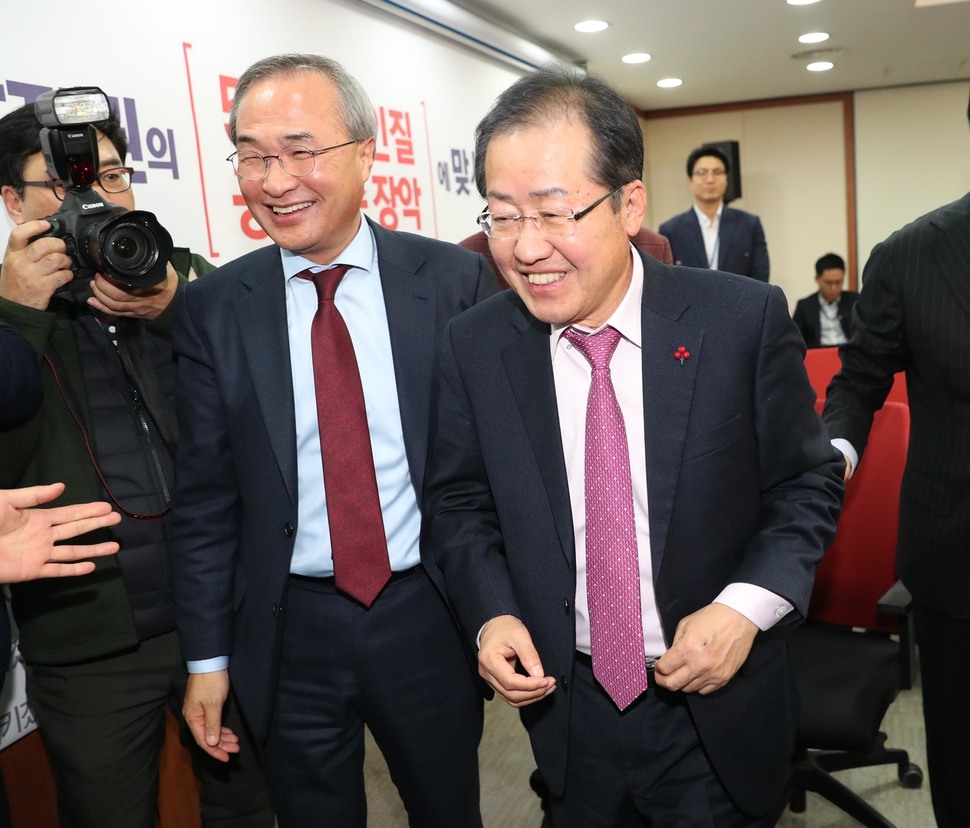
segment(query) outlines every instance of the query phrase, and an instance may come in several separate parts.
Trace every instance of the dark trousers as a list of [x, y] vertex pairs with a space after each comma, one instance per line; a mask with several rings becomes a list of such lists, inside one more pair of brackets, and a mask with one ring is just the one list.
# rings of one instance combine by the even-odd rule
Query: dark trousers
[[970, 705], [967, 701], [966, 691], [970, 681], [970, 620], [954, 619], [917, 602], [914, 606], [917, 640], [919, 651], [929, 780], [935, 817], [939, 828], [965, 828], [970, 825], [970, 747]]
[[[142, 642], [135, 651], [71, 666], [27, 666], [27, 692], [54, 772], [61, 828], [156, 828], [159, 777], [158, 762], [165, 735], [167, 705], [182, 719], [180, 710], [187, 678], [175, 631]], [[195, 773], [200, 782], [202, 825], [209, 828], [272, 828], [274, 819], [259, 754], [230, 700], [223, 721], [240, 736], [242, 751], [226, 766], [198, 749], [182, 722], [182, 742], [189, 747]]]
[[772, 825], [774, 820], [754, 820], [738, 810], [719, 781], [703, 749], [683, 694], [653, 688], [621, 714], [594, 678], [588, 659], [578, 659], [570, 689], [572, 694], [566, 783], [564, 797], [551, 799], [552, 824], [557, 828], [633, 828], [638, 825], [653, 828], [749, 828]]
[[423, 569], [417, 568], [408, 576], [390, 582], [369, 610], [338, 592], [330, 581], [290, 578], [273, 723], [265, 750], [267, 771], [280, 828], [325, 825], [329, 828], [365, 828], [366, 806], [363, 775], [364, 725], [368, 725], [385, 759], [414, 828], [481, 828], [477, 751], [482, 729], [482, 700], [456, 628], [446, 606]]

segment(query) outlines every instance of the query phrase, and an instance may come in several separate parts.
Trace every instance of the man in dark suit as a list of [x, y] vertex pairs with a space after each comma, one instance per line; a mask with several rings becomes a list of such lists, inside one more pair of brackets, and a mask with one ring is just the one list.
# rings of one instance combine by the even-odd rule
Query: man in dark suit
[[813, 294], [798, 301], [793, 318], [803, 337], [808, 348], [815, 348], [842, 345], [850, 335], [852, 311], [859, 294], [854, 291], [843, 290], [845, 274], [845, 261], [835, 253], [828, 253], [819, 258], [815, 265], [815, 279], [819, 289]]
[[[363, 218], [359, 210], [374, 158], [376, 127], [372, 105], [360, 85], [337, 63], [315, 55], [283, 55], [256, 62], [238, 80], [230, 120], [234, 165], [247, 206], [276, 244], [245, 256], [188, 288], [177, 325], [178, 409], [182, 425], [174, 513], [173, 544], [182, 646], [192, 674], [183, 710], [198, 743], [220, 759], [235, 750], [233, 735], [221, 727], [221, 708], [231, 681], [255, 735], [262, 743], [280, 828], [326, 825], [365, 828], [363, 761], [365, 722], [379, 744], [414, 826], [480, 826], [477, 750], [482, 724], [482, 701], [476, 678], [448, 606], [422, 565], [419, 501], [427, 453], [436, 349], [446, 320], [496, 289], [485, 260], [454, 245], [387, 230]], [[349, 265], [331, 303], [351, 341], [341, 365], [320, 369], [326, 354], [317, 337], [318, 321], [334, 335], [327, 296], [317, 297], [317, 277], [335, 265]], [[325, 438], [327, 420], [341, 422], [340, 441], [362, 432], [367, 458], [357, 456], [342, 474], [370, 476], [367, 484], [327, 476], [340, 465], [340, 448]], [[376, 573], [365, 596], [357, 590], [357, 564], [373, 555]], [[376, 527], [354, 560], [345, 556], [356, 539], [343, 533], [348, 521], [357, 535]], [[356, 394], [336, 393], [336, 383], [355, 362]], [[363, 519], [354, 510], [366, 494], [377, 514]]]
[[672, 218], [660, 225], [659, 232], [669, 239], [676, 264], [699, 268], [707, 268], [740, 274], [765, 282], [769, 281], [769, 261], [764, 232], [758, 215], [724, 205], [724, 200], [730, 168], [727, 156], [715, 147], [699, 147], [690, 153], [686, 166], [689, 186], [694, 194], [695, 202], [691, 209]]
[[[645, 213], [641, 129], [634, 111], [604, 83], [573, 69], [548, 69], [525, 76], [502, 94], [476, 131], [476, 181], [489, 209], [479, 218], [502, 274], [512, 287], [455, 318], [445, 334], [437, 428], [432, 446], [426, 501], [434, 551], [467, 637], [479, 645], [479, 673], [505, 700], [521, 709], [540, 770], [552, 793], [553, 824], [559, 828], [627, 825], [638, 811], [655, 826], [764, 824], [788, 772], [798, 712], [785, 648], [785, 631], [805, 614], [817, 561], [834, 532], [842, 488], [842, 464], [823, 433], [802, 363], [804, 348], [780, 290], [744, 278], [669, 267], [635, 251], [629, 242]], [[583, 350], [596, 348], [602, 336], [616, 349], [608, 369], [592, 371]], [[613, 421], [608, 438], [598, 430], [603, 420]]]
[[[631, 240], [633, 244], [648, 255], [666, 264], [673, 264], [673, 257], [669, 241], [663, 236], [645, 227], [640, 227]], [[482, 254], [487, 260], [495, 273], [500, 288], [504, 289], [508, 287], [499, 270], [492, 255], [486, 234], [481, 230], [459, 242], [460, 246]]]
[[970, 463], [967, 458], [970, 441], [970, 280], [970, 193], [914, 221], [875, 247], [865, 267], [851, 340], [840, 348], [842, 367], [828, 388], [823, 418], [836, 445], [844, 450], [853, 470], [862, 459], [873, 415], [885, 400], [895, 373], [904, 370], [912, 418], [908, 454], [901, 493], [897, 567], [900, 578], [912, 594], [920, 659], [928, 764], [935, 817], [940, 828], [970, 826], [970, 800], [965, 789], [970, 773], [970, 710], [964, 690], [970, 682]]

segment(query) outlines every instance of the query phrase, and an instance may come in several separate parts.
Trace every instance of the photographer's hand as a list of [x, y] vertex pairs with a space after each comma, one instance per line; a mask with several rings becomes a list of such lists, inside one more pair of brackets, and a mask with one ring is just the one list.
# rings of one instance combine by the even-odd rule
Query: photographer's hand
[[71, 259], [67, 254], [64, 239], [52, 237], [44, 237], [30, 243], [31, 238], [48, 230], [50, 226], [46, 220], [36, 220], [23, 223], [12, 230], [9, 236], [0, 274], [0, 296], [12, 302], [40, 310], [46, 310], [55, 291], [72, 280]]
[[170, 262], [167, 267], [166, 279], [158, 284], [147, 288], [125, 289], [112, 282], [101, 274], [97, 274], [92, 282], [93, 297], [88, 300], [88, 304], [100, 312], [113, 314], [119, 316], [151, 320], [157, 318], [168, 306], [175, 295], [179, 277]]

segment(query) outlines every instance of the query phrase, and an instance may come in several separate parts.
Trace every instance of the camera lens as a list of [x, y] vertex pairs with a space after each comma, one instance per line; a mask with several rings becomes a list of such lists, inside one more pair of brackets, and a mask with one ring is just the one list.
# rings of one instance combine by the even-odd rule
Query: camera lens
[[135, 258], [139, 253], [139, 245], [137, 240], [129, 236], [121, 235], [116, 238], [111, 240], [112, 248], [112, 258], [129, 261]]
[[166, 279], [166, 266], [172, 252], [171, 237], [152, 214], [141, 211], [130, 211], [112, 217], [99, 226], [97, 234], [96, 255], [98, 262], [98, 269], [119, 283], [133, 288], [153, 286]]

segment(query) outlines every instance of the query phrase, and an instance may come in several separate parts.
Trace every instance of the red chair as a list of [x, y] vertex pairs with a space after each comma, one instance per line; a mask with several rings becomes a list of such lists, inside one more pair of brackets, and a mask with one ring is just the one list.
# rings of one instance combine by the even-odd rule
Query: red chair
[[[805, 358], [805, 365], [808, 376], [819, 400], [824, 401], [828, 385], [833, 376], [840, 370], [841, 366], [838, 347], [808, 348]], [[904, 372], [895, 374], [894, 382], [886, 400], [908, 404], [908, 397]]]
[[908, 444], [909, 406], [889, 401], [875, 415], [869, 441], [857, 473], [849, 480], [837, 533], [817, 572], [807, 621], [790, 634], [789, 646], [802, 703], [794, 767], [786, 794], [792, 811], [805, 811], [807, 790], [817, 792], [867, 827], [892, 828], [892, 824], [855, 793], [832, 776], [831, 771], [894, 763], [902, 786], [917, 789], [922, 783], [922, 771], [910, 761], [906, 750], [885, 748], [886, 734], [879, 729], [886, 712], [902, 687], [910, 687], [915, 660], [908, 592], [896, 581], [895, 562], [900, 486]]

